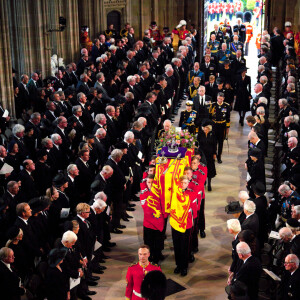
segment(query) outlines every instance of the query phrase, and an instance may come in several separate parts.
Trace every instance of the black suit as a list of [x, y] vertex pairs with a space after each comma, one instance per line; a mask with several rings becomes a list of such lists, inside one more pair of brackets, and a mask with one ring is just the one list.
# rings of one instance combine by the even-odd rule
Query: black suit
[[199, 122], [195, 125], [200, 126], [203, 119], [209, 119], [209, 109], [212, 99], [210, 96], [206, 95], [205, 94], [202, 98], [201, 105], [200, 102], [200, 96], [201, 95], [197, 94], [193, 101], [193, 109], [197, 111], [197, 120], [195, 120]]
[[114, 120], [111, 120], [109, 116], [107, 115], [106, 114], [107, 122], [107, 134], [110, 140], [111, 145], [112, 145], [116, 144], [117, 140], [118, 133], [116, 125]]
[[94, 179], [95, 173], [95, 171], [89, 163], [85, 164], [83, 162], [80, 158], [77, 158], [75, 162], [79, 170], [79, 174], [80, 175], [75, 178], [76, 184], [78, 184], [78, 190], [81, 198], [86, 202], [88, 202], [90, 197], [90, 186]]
[[0, 280], [1, 298], [7, 300], [20, 300], [22, 295], [24, 295], [25, 291], [24, 289], [19, 287], [20, 283], [20, 279], [15, 272], [9, 270], [7, 266], [1, 261], [0, 262]]
[[39, 242], [37, 236], [35, 235], [30, 222], [28, 219], [26, 226], [26, 223], [18, 217], [17, 217], [15, 221], [14, 226], [18, 228], [21, 228], [23, 232], [23, 238], [22, 243], [30, 264], [33, 265], [33, 261], [36, 256], [38, 257], [42, 255], [40, 248]]
[[233, 281], [237, 280], [242, 282], [247, 286], [248, 290], [248, 294], [250, 298], [250, 300], [257, 300], [258, 298], [258, 286], [260, 277], [262, 270], [261, 264], [257, 258], [253, 256], [250, 256], [241, 266], [235, 275]]
[[241, 228], [243, 230], [249, 229], [252, 230], [256, 237], [258, 235], [259, 229], [259, 219], [256, 213], [255, 213], [246, 218], [244, 222], [242, 223]]
[[23, 202], [27, 202], [31, 199], [39, 195], [35, 187], [35, 183], [33, 177], [34, 176], [29, 175], [29, 173], [24, 169], [20, 172], [19, 177], [20, 182], [21, 180], [21, 187], [20, 192], [22, 196]]
[[109, 206], [112, 202], [113, 206], [113, 216], [112, 223], [114, 227], [116, 227], [120, 224], [120, 220], [122, 211], [122, 207], [121, 207], [123, 200], [124, 184], [125, 186], [126, 181], [125, 177], [119, 165], [115, 163], [112, 159], [108, 159], [106, 163], [106, 165], [112, 166], [113, 170], [113, 174], [110, 179], [108, 183], [107, 192], [108, 190], [108, 198]]
[[[298, 267], [297, 269], [293, 274], [292, 276], [289, 272], [289, 274], [285, 276], [287, 278], [285, 279], [284, 300], [292, 299], [290, 300], [296, 300], [300, 299], [300, 270]], [[288, 296], [289, 293], [292, 296]]]
[[237, 269], [240, 265], [240, 260], [237, 253], [236, 248], [237, 244], [240, 242], [237, 236], [232, 242], [232, 263], [230, 267], [230, 271], [234, 273], [236, 273]]

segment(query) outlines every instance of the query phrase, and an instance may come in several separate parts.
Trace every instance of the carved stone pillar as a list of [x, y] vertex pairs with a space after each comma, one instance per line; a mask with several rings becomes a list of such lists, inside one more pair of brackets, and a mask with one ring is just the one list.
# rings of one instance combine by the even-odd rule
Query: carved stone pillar
[[0, 0], [0, 30], [1, 34], [0, 45], [0, 68], [1, 72], [0, 81], [0, 100], [4, 108], [9, 110], [12, 116], [14, 116], [14, 97], [12, 77], [12, 65], [10, 47], [10, 40], [9, 23], [8, 21], [9, 17], [7, 14], [7, 0]]

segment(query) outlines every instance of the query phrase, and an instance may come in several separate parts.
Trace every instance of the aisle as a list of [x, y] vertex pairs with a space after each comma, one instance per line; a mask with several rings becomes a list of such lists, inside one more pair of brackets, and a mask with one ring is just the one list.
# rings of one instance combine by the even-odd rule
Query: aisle
[[[247, 141], [247, 134], [249, 131], [248, 126], [240, 127], [237, 122], [238, 116], [236, 112], [232, 112], [232, 124], [229, 136], [229, 155], [227, 143], [225, 143], [222, 159], [224, 164], [217, 164], [217, 177], [213, 179], [212, 184], [213, 191], [206, 193], [206, 228], [207, 237], [204, 239], [199, 239], [199, 252], [195, 255], [196, 259], [194, 263], [190, 264], [189, 272], [187, 276], [183, 277], [173, 274], [174, 267], [174, 256], [172, 248], [172, 242], [169, 223], [163, 254], [168, 256], [162, 264], [162, 269], [166, 276], [177, 282], [187, 289], [169, 297], [166, 299], [220, 299], [224, 300], [224, 288], [227, 276], [227, 268], [231, 261], [231, 238], [226, 230], [226, 220], [229, 218], [223, 210], [228, 201], [237, 200], [239, 190], [245, 188], [245, 174], [244, 163], [246, 155], [245, 148]], [[123, 222], [127, 227], [121, 235], [112, 234], [112, 240], [118, 244], [111, 253], [106, 253], [112, 257], [105, 264], [108, 268], [102, 276], [98, 287], [90, 289], [97, 291], [97, 295], [92, 299], [124, 299], [125, 287], [126, 285], [125, 278], [128, 266], [137, 261], [137, 253], [138, 245], [142, 244], [142, 224], [143, 212], [138, 202], [136, 210], [132, 215], [135, 217], [129, 222]]]
[[[189, 266], [189, 271], [187, 277], [182, 277], [173, 273], [175, 267], [170, 228], [168, 223], [167, 236], [163, 253], [166, 257], [161, 266], [167, 278], [170, 278], [187, 289], [165, 299], [196, 300], [226, 300], [224, 289], [227, 279], [227, 270], [231, 260], [231, 236], [227, 233], [226, 220], [231, 217], [225, 213], [224, 208], [230, 201], [238, 200], [238, 194], [240, 190], [245, 190], [245, 182], [246, 174], [244, 163], [246, 159], [247, 135], [250, 130], [246, 124], [242, 128], [238, 123], [239, 116], [237, 112], [231, 112], [231, 126], [229, 134], [229, 151], [225, 140], [222, 157], [223, 163], [219, 165], [216, 162], [217, 175], [212, 181], [212, 192], [206, 192], [206, 239], [199, 239], [199, 252], [195, 255], [196, 261]], [[143, 243], [142, 227], [143, 217], [142, 207], [137, 203], [136, 211], [131, 214], [134, 218], [129, 222], [123, 222], [127, 227], [121, 235], [112, 234], [112, 240], [118, 244], [111, 252], [106, 254], [112, 257], [105, 264], [108, 268], [102, 276], [98, 287], [90, 289], [97, 291], [97, 295], [92, 298], [96, 300], [105, 299], [110, 300], [125, 299], [126, 273], [129, 265], [138, 261], [137, 250], [139, 245]], [[252, 90], [256, 80], [257, 68], [257, 60], [254, 39], [252, 39], [249, 54], [247, 58], [248, 75], [251, 76]], [[177, 116], [174, 125], [178, 124], [179, 116]]]

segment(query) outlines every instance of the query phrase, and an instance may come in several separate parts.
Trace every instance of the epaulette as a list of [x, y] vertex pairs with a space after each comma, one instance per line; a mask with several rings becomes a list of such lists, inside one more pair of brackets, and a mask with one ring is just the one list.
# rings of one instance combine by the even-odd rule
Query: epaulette
[[201, 170], [199, 168], [199, 172], [203, 175], [205, 175], [205, 173]]
[[193, 110], [191, 111], [197, 113], [197, 111], [195, 110]]
[[228, 106], [230, 105], [226, 102], [223, 103], [227, 104]]
[[193, 181], [191, 182], [195, 185], [199, 185], [199, 183], [195, 181]]
[[155, 264], [151, 262], [148, 264], [154, 265], [152, 266], [157, 266], [158, 268], [158, 264]]
[[200, 165], [204, 167], [206, 167], [206, 165], [202, 162], [200, 162]]
[[138, 262], [132, 264], [128, 267], [130, 267], [134, 266], [138, 264]]

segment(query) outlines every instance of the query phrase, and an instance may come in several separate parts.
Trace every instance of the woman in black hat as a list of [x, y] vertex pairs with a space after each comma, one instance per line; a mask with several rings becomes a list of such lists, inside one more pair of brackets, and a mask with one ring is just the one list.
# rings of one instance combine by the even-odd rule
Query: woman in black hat
[[48, 262], [49, 266], [46, 275], [45, 283], [46, 285], [46, 294], [48, 300], [64, 300], [69, 299], [69, 277], [67, 273], [62, 269], [61, 265], [67, 253], [68, 249], [64, 248], [55, 248], [50, 251], [49, 256]]
[[199, 131], [198, 135], [198, 139], [199, 147], [203, 152], [206, 158], [207, 164], [207, 173], [208, 187], [208, 191], [212, 191], [211, 184], [211, 179], [216, 176], [215, 160], [216, 158], [216, 140], [214, 132], [212, 130], [212, 126], [211, 121], [207, 120], [202, 123], [202, 130]]
[[235, 95], [235, 99], [236, 101], [234, 106], [234, 110], [239, 112], [240, 119], [239, 122], [240, 123], [242, 127], [244, 123], [244, 119], [246, 112], [250, 111], [250, 99], [252, 99], [251, 92], [251, 80], [250, 76], [246, 75], [247, 70], [246, 66], [239, 71], [241, 73], [237, 77], [235, 88], [236, 93]]
[[12, 177], [17, 176], [17, 175], [20, 171], [20, 165], [22, 164], [22, 160], [19, 154], [19, 147], [17, 143], [18, 142], [13, 143], [9, 143], [7, 150], [8, 150], [7, 156], [4, 161], [15, 169], [12, 172]]
[[296, 151], [292, 151], [291, 153], [290, 151], [289, 158], [291, 163], [291, 167], [286, 171], [288, 172], [284, 172], [285, 174], [285, 179], [288, 180], [292, 177], [297, 174], [300, 174], [300, 163], [299, 165], [300, 157], [300, 153]]
[[14, 270], [22, 280], [22, 282], [24, 282], [25, 277], [30, 275], [31, 273], [32, 275], [32, 270], [25, 251], [24, 250], [22, 241], [23, 237], [23, 232], [20, 228], [13, 226], [8, 230], [7, 234], [8, 240], [6, 244], [6, 247], [8, 247], [14, 251], [14, 254], [15, 258], [13, 266], [14, 266]]

